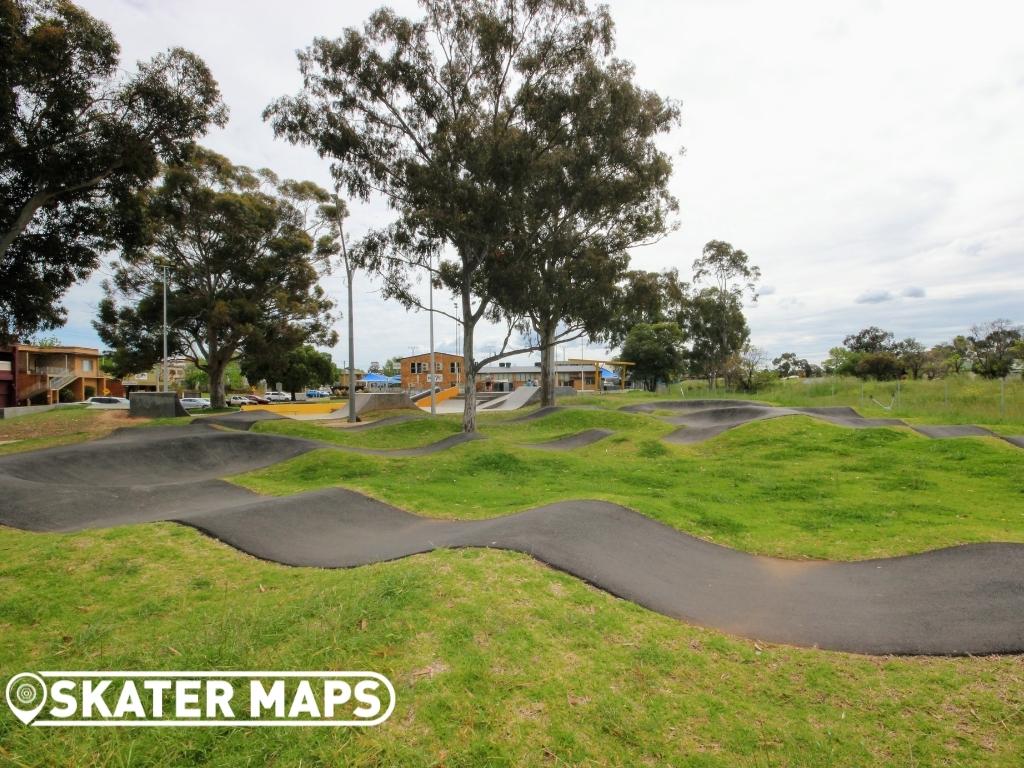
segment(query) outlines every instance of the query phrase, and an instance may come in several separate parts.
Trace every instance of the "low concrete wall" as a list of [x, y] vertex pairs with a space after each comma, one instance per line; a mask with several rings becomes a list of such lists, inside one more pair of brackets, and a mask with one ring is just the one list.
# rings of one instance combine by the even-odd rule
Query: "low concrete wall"
[[355, 408], [357, 416], [366, 413], [377, 411], [407, 409], [419, 410], [407, 393], [357, 393], [355, 397]]
[[177, 394], [173, 392], [132, 392], [129, 397], [130, 409], [130, 417], [161, 418], [166, 417], [189, 416], [188, 412], [182, 406]]
[[82, 407], [82, 403], [59, 403], [54, 404], [23, 406], [16, 406], [0, 408], [0, 419], [10, 419], [45, 412], [56, 409], [74, 407]]

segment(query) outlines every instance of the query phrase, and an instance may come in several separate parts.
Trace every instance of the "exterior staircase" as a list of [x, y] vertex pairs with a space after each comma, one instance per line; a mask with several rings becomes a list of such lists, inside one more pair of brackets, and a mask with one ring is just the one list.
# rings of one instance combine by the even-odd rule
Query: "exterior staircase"
[[46, 376], [46, 378], [25, 389], [19, 390], [18, 394], [19, 400], [30, 400], [45, 391], [59, 391], [75, 381], [80, 376], [65, 369], [50, 369], [38, 369], [32, 372], [35, 376]]

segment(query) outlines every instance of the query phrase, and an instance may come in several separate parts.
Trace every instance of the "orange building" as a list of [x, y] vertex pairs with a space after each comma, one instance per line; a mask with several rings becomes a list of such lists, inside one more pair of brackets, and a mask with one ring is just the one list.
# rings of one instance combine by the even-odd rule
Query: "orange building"
[[463, 356], [448, 353], [434, 352], [435, 370], [432, 376], [430, 370], [430, 354], [428, 353], [405, 357], [400, 359], [400, 367], [401, 385], [403, 389], [411, 391], [421, 391], [430, 389], [431, 383], [443, 389], [455, 386], [461, 386], [464, 381], [463, 368]]
[[109, 394], [112, 386], [116, 386], [116, 380], [109, 377], [100, 369], [100, 352], [94, 348], [67, 346], [40, 346], [21, 344], [0, 348], [0, 407], [33, 404], [50, 404], [60, 402], [62, 390], [67, 401], [81, 401], [92, 395]]

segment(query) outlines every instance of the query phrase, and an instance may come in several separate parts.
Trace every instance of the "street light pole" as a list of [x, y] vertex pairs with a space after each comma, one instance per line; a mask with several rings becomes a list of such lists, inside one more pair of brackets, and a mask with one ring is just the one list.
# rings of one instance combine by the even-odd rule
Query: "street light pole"
[[433, 273], [432, 269], [433, 259], [432, 253], [430, 256], [428, 278], [429, 276], [429, 321], [430, 365], [431, 372], [428, 378], [430, 383], [430, 393], [431, 415], [436, 415], [436, 400], [435, 383], [434, 378], [436, 373], [434, 339], [434, 322], [433, 299]]
[[337, 222], [344, 266], [346, 272], [347, 294], [348, 359], [348, 422], [353, 423], [358, 422], [355, 403], [354, 332], [353, 305], [353, 281], [354, 267], [351, 263], [347, 250], [343, 228], [343, 210], [340, 196], [335, 195]]
[[168, 390], [168, 364], [167, 333], [167, 267], [165, 263], [163, 266], [163, 306], [162, 349], [163, 353], [162, 370], [163, 387], [162, 391], [166, 393]]

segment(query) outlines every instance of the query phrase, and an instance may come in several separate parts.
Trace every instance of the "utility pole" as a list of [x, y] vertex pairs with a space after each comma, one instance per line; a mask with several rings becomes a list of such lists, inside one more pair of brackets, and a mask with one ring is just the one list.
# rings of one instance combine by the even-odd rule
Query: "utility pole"
[[430, 363], [431, 374], [429, 378], [430, 384], [430, 393], [431, 415], [436, 415], [436, 396], [435, 377], [436, 373], [434, 339], [434, 321], [433, 298], [433, 252], [430, 256], [428, 271], [429, 287], [429, 323]]
[[167, 333], [167, 267], [165, 263], [163, 266], [163, 305], [162, 348], [163, 353], [162, 368], [162, 391], [166, 393], [168, 390], [168, 362]]
[[338, 194], [335, 195], [337, 221], [343, 261], [346, 273], [347, 291], [348, 358], [348, 422], [353, 423], [358, 421], [355, 404], [354, 334], [353, 307], [353, 280], [354, 266], [351, 262], [347, 250], [343, 228], [343, 204]]

